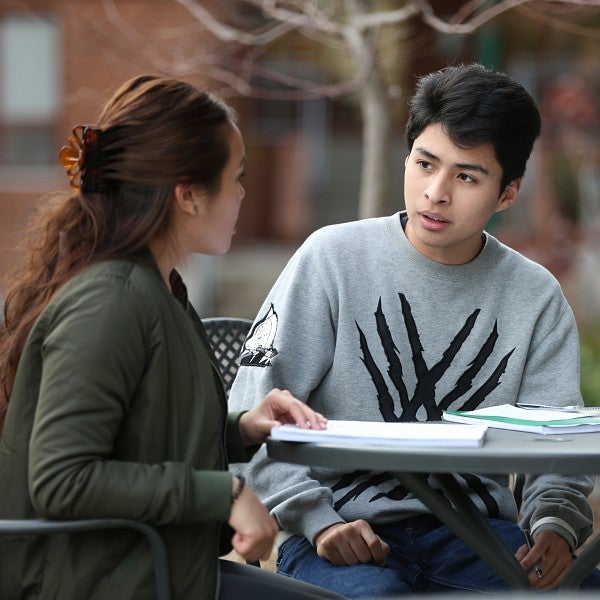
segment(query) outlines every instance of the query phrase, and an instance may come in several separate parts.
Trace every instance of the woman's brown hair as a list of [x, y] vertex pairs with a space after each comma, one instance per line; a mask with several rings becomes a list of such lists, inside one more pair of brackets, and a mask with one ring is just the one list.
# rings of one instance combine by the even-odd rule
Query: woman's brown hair
[[[83, 170], [80, 190], [76, 193], [54, 193], [43, 199], [32, 220], [23, 244], [24, 264], [7, 278], [3, 323], [0, 330], [0, 432], [2, 427], [20, 356], [33, 325], [54, 294], [76, 273], [93, 262], [114, 258], [133, 257], [154, 238], [169, 233], [173, 192], [176, 184], [185, 182], [201, 186], [210, 192], [218, 191], [222, 171], [229, 157], [228, 126], [236, 120], [230, 108], [214, 96], [182, 81], [148, 75], [134, 78], [122, 85], [104, 107], [97, 123], [98, 142], [94, 149], [94, 170]], [[85, 179], [93, 177], [93, 186]]]

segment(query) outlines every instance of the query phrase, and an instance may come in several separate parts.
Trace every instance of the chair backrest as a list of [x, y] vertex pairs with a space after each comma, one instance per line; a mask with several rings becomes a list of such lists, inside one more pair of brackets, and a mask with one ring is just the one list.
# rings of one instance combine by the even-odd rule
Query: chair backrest
[[218, 361], [227, 394], [229, 394], [230, 389], [238, 370], [239, 365], [238, 358], [242, 347], [253, 322], [249, 319], [226, 317], [214, 317], [202, 319], [207, 335]]
[[171, 600], [170, 582], [166, 549], [160, 535], [151, 525], [133, 520], [120, 518], [103, 518], [99, 519], [73, 520], [69, 521], [51, 521], [40, 519], [8, 520], [0, 520], [0, 535], [4, 536], [43, 535], [49, 535], [57, 533], [73, 533], [87, 531], [128, 528], [136, 530], [146, 537], [150, 545], [153, 559], [156, 589], [156, 596], [158, 600]]
[[[239, 366], [238, 360], [242, 347], [252, 325], [252, 320], [242, 318], [226, 317], [214, 317], [201, 319], [219, 365], [226, 392], [228, 396]], [[247, 563], [260, 568], [260, 561], [246, 561]]]

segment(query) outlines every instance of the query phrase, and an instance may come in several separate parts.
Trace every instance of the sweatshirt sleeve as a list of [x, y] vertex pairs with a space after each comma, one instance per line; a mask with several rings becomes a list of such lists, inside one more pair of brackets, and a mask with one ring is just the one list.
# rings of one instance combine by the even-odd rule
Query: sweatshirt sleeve
[[[541, 397], [545, 403], [558, 405], [583, 404], [580, 388], [579, 343], [577, 328], [573, 313], [558, 286], [545, 312], [538, 320], [529, 353], [518, 402], [539, 402]], [[545, 529], [552, 529], [561, 535], [569, 544], [572, 550], [580, 546], [592, 533], [593, 517], [591, 508], [587, 499], [593, 488], [594, 477], [585, 474], [570, 476], [550, 474], [526, 477], [523, 498], [522, 525], [534, 532]]]
[[593, 520], [593, 512], [587, 499], [593, 488], [593, 477], [584, 475], [570, 477], [559, 475], [527, 475], [524, 489], [521, 522], [522, 526], [531, 530], [532, 534], [545, 529], [552, 529], [561, 535], [569, 544], [572, 551], [579, 547], [592, 534]]
[[[314, 234], [289, 262], [265, 300], [252, 327], [242, 354], [241, 365], [231, 390], [229, 401], [231, 410], [243, 410], [251, 408], [273, 388], [287, 389], [299, 399], [311, 404], [311, 393], [320, 383], [332, 363], [337, 315], [336, 297], [327, 286], [315, 256], [319, 252], [314, 247]], [[319, 531], [343, 520], [334, 509], [332, 491], [311, 477], [309, 467], [275, 462], [269, 459], [264, 444], [244, 471], [249, 483], [277, 520], [281, 529], [291, 533], [303, 535], [312, 541]]]
[[[522, 384], [519, 390], [518, 402], [540, 402], [541, 397], [544, 403], [562, 405], [583, 404], [580, 386], [580, 364], [578, 331], [573, 313], [555, 280], [553, 286], [548, 285], [547, 297], [539, 313], [528, 317], [535, 319], [534, 328], [524, 367]], [[520, 327], [517, 319], [513, 326]]]
[[47, 314], [41, 351], [42, 369], [37, 407], [30, 443], [29, 460], [29, 488], [32, 502], [39, 515], [52, 518], [120, 517], [133, 518], [158, 524], [212, 521], [226, 521], [230, 512], [231, 474], [226, 471], [195, 470], [188, 464], [174, 461], [144, 462], [137, 457], [113, 459], [113, 450], [121, 427], [145, 372], [152, 341], [151, 331], [158, 318], [150, 308], [151, 302], [128, 284], [95, 280], [65, 294]]

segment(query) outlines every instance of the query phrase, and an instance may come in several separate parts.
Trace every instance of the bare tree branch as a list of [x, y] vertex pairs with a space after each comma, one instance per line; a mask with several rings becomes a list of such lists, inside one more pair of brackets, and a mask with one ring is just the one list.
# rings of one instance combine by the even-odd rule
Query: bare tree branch
[[415, 1], [407, 3], [404, 7], [393, 11], [384, 11], [361, 15], [352, 15], [350, 21], [351, 25], [359, 31], [374, 29], [384, 26], [389, 26], [403, 23], [429, 9], [433, 12], [428, 2]]
[[458, 24], [444, 21], [435, 15], [433, 10], [428, 2], [421, 2], [422, 6], [422, 10], [421, 15], [424, 22], [434, 29], [443, 33], [458, 34], [464, 35], [472, 33], [489, 21], [510, 10], [528, 4], [554, 4], [599, 7], [600, 3], [598, 0], [502, 0], [488, 9], [487, 8], [467, 22]]
[[[269, 44], [280, 38], [299, 26], [310, 23], [310, 17], [306, 16], [298, 22], [287, 20], [276, 21], [267, 31], [260, 33], [256, 33], [246, 32], [229, 26], [213, 16], [212, 13], [202, 6], [195, 0], [174, 0], [191, 13], [195, 18], [206, 26], [207, 31], [219, 39], [225, 42], [233, 42], [244, 45], [251, 46], [260, 46]], [[249, 3], [255, 3], [250, 0]]]
[[294, 4], [298, 7], [298, 11], [292, 11], [281, 6], [279, 0], [246, 0], [248, 3], [260, 8], [265, 16], [269, 17], [276, 21], [295, 23], [299, 27], [305, 27], [310, 26], [320, 31], [336, 36], [343, 36], [344, 32], [345, 26], [337, 23], [333, 18], [333, 14], [328, 14], [318, 9], [316, 3], [310, 0], [299, 0]]
[[[598, 7], [600, 3], [596, 0], [502, 0], [496, 4], [482, 10], [479, 14], [474, 14], [486, 4], [485, 0], [473, 0], [463, 5], [447, 22], [438, 17], [427, 0], [415, 0], [407, 3], [401, 8], [391, 11], [380, 11], [362, 15], [352, 15], [345, 26], [333, 22], [330, 16], [318, 11], [314, 1], [300, 0], [294, 3], [298, 10], [292, 11], [278, 6], [278, 0], [245, 0], [250, 4], [263, 9], [263, 14], [277, 21], [287, 21], [303, 28], [309, 25], [324, 32], [339, 36], [344, 35], [348, 26], [361, 32], [385, 26], [391, 26], [403, 23], [414, 17], [419, 16], [434, 29], [443, 33], [462, 34], [470, 34], [487, 22], [512, 9], [527, 4], [548, 4]], [[468, 22], [469, 15], [474, 15]]]
[[[203, 6], [202, 0], [173, 0], [193, 17], [199, 31], [205, 32], [221, 42], [218, 56], [205, 49], [182, 43], [158, 44], [149, 42], [144, 35], [118, 13], [115, 0], [102, 0], [107, 18], [120, 33], [122, 38], [137, 48], [138, 54], [163, 72], [209, 77], [221, 96], [238, 96], [282, 100], [296, 100], [339, 97], [355, 93], [359, 94], [363, 119], [364, 156], [359, 214], [361, 218], [386, 213], [384, 205], [390, 195], [385, 191], [392, 170], [386, 162], [391, 153], [383, 141], [392, 129], [392, 112], [390, 106], [394, 84], [380, 67], [384, 61], [381, 52], [390, 50], [390, 46], [380, 43], [383, 33], [412, 21], [421, 22], [434, 31], [452, 35], [469, 35], [487, 23], [512, 10], [516, 10], [530, 18], [573, 33], [600, 37], [600, 33], [556, 17], [556, 8], [600, 8], [600, 0], [499, 0], [493, 3], [482, 0], [466, 0], [451, 17], [439, 17], [428, 0], [405, 0], [398, 9], [375, 11], [366, 0], [237, 0], [256, 11], [249, 26], [235, 26]], [[349, 71], [342, 67], [333, 76], [334, 82], [319, 82], [321, 75], [311, 78], [290, 72], [292, 61], [282, 61], [282, 69], [266, 60], [278, 56], [277, 42], [289, 35], [303, 36], [327, 49], [321, 56], [331, 56], [331, 47], [339, 50], [340, 64], [346, 59]]]
[[600, 31], [596, 28], [582, 26], [566, 22], [565, 20], [534, 9], [528, 6], [523, 6], [516, 9], [522, 14], [533, 21], [548, 25], [555, 29], [565, 31], [579, 36], [600, 39]]
[[[418, 17], [433, 29], [443, 33], [464, 35], [472, 33], [487, 22], [512, 9], [517, 9], [533, 20], [543, 21], [557, 28], [589, 36], [600, 37], [599, 32], [556, 19], [536, 9], [553, 5], [557, 7], [599, 7], [600, 0], [502, 0], [487, 9], [485, 0], [469, 0], [448, 21], [438, 17], [427, 0], [413, 0], [392, 11], [356, 12], [346, 10], [343, 0], [329, 3], [323, 9], [319, 0], [242, 0], [258, 11], [265, 20], [261, 30], [247, 31], [230, 26], [210, 12], [197, 0], [172, 0], [189, 12], [203, 29], [218, 39], [238, 48], [246, 48], [245, 55], [232, 61], [223, 55], [215, 56], [202, 52], [186, 53], [172, 45], [166, 50], [147, 43], [146, 37], [119, 14], [114, 0], [101, 0], [108, 20], [132, 46], [136, 46], [148, 62], [164, 72], [171, 72], [180, 75], [201, 72], [226, 87], [219, 92], [228, 96], [233, 92], [240, 95], [285, 100], [294, 100], [321, 97], [334, 98], [359, 91], [366, 83], [375, 63], [373, 46], [364, 42], [367, 35], [375, 34], [383, 27], [396, 26]], [[294, 31], [327, 47], [347, 47], [355, 58], [353, 77], [340, 82], [324, 84], [267, 67], [260, 63], [271, 44]], [[264, 86], [268, 81], [276, 86]]]

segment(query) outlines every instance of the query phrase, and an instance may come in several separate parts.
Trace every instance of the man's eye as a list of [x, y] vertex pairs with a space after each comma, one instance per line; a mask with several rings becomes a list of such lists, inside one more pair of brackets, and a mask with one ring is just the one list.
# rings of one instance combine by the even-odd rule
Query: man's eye
[[461, 173], [458, 177], [463, 181], [467, 182], [468, 183], [472, 183], [476, 182], [476, 179], [470, 175], [465, 173]]

